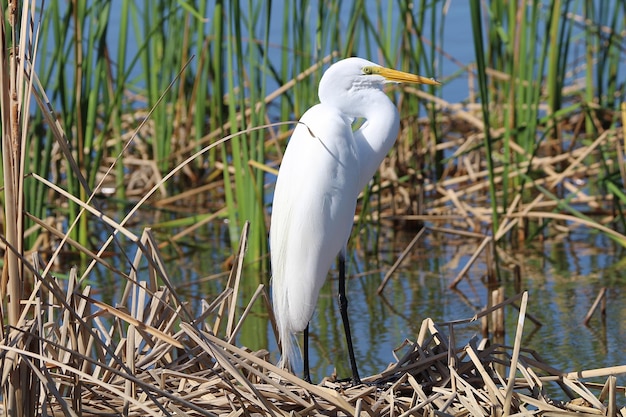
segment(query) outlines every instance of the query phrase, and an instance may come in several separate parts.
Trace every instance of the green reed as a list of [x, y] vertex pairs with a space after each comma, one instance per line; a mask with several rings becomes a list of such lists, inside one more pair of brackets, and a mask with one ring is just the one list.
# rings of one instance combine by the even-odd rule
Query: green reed
[[482, 23], [480, 13], [480, 4], [476, 1], [472, 1], [471, 8], [472, 25], [474, 36], [474, 42], [476, 53], [476, 63], [478, 80], [482, 109], [484, 117], [484, 141], [486, 152], [486, 161], [490, 177], [489, 186], [490, 198], [492, 213], [493, 230], [497, 230], [498, 221], [499, 217], [496, 196], [496, 190], [494, 170], [494, 166], [490, 128], [489, 105], [489, 96], [487, 87], [485, 54], [483, 47], [483, 36]]
[[[395, 25], [393, 4], [377, 1], [376, 10], [387, 13], [387, 19], [371, 16], [363, 1], [350, 4], [347, 34], [342, 28], [341, 14], [347, 6], [339, 2], [305, 2], [278, 8], [267, 3], [245, 1], [188, 3], [183, 8], [179, 1], [160, 1], [124, 2], [112, 17], [110, 2], [74, 3], [50, 2], [44, 11], [44, 23], [49, 21], [50, 29], [43, 31], [41, 46], [46, 52], [38, 67], [61, 121], [80, 168], [85, 174], [90, 188], [97, 185], [96, 175], [105, 157], [122, 157], [113, 175], [118, 198], [124, 198], [125, 158], [122, 139], [138, 124], [125, 124], [124, 119], [140, 108], [153, 109], [150, 119], [152, 135], [147, 140], [151, 156], [163, 174], [184, 156], [179, 153], [212, 132], [222, 135], [266, 122], [264, 99], [268, 92], [268, 81], [280, 86], [335, 51], [339, 57], [358, 54], [415, 72], [433, 56], [424, 57], [418, 33], [403, 34], [403, 25]], [[265, 251], [265, 194], [263, 173], [249, 165], [252, 160], [264, 164], [268, 158], [264, 137], [257, 133], [237, 139], [219, 151], [212, 151], [205, 161], [195, 161], [194, 169], [213, 169], [218, 161], [234, 168], [232, 174], [223, 168], [224, 202], [230, 209], [231, 241], [236, 242], [242, 221], [251, 220], [255, 231], [251, 240], [251, 257], [259, 259]], [[295, 120], [318, 99], [316, 87], [323, 70], [321, 66], [313, 75], [297, 83], [279, 99], [279, 120]], [[41, 116], [37, 116], [35, 126], [47, 134], [46, 140], [38, 141], [34, 169], [45, 177], [51, 170], [52, 137]], [[30, 211], [42, 218], [49, 208], [37, 203], [45, 199], [43, 185], [33, 181]], [[85, 201], [87, 193], [72, 174], [63, 179], [69, 191]], [[402, 4], [402, 21], [415, 27], [423, 24], [426, 13], [415, 16]], [[269, 43], [269, 35], [280, 24], [283, 48]], [[72, 236], [83, 243], [88, 235], [86, 222], [82, 221]], [[68, 222], [77, 217], [77, 205], [69, 203]], [[419, 111], [415, 100], [410, 100], [405, 112], [414, 114]], [[136, 94], [137, 100], [128, 100], [128, 93]], [[181, 70], [189, 59], [192, 65]]]
[[[182, 2], [169, 0], [125, 2], [112, 14], [111, 2], [46, 2], [40, 49], [44, 52], [36, 66], [90, 189], [94, 187], [105, 158], [121, 157], [110, 179], [116, 184], [117, 198], [125, 198], [125, 180], [135, 147], [123, 151], [123, 145], [150, 108], [149, 133], [139, 134], [162, 175], [168, 172], [193, 151], [220, 137], [268, 122], [296, 120], [317, 101], [317, 86], [325, 65], [321, 65], [266, 106], [264, 97], [333, 53], [335, 60], [354, 54], [410, 72], [441, 78], [442, 53], [445, 24], [444, 1], [305, 2], [272, 2], [238, 1]], [[490, 194], [493, 227], [533, 173], [508, 177], [533, 158], [545, 140], [574, 141], [572, 132], [562, 132], [561, 121], [585, 111], [585, 130], [590, 136], [597, 129], [594, 121], [615, 108], [624, 89], [617, 76], [623, 55], [624, 5], [620, 2], [595, 2], [580, 0], [555, 0], [548, 2], [472, 2], [474, 43], [485, 130], [486, 165], [491, 173]], [[249, 259], [261, 259], [267, 250], [268, 177], [256, 166], [279, 161], [285, 142], [267, 141], [267, 135], [250, 132], [190, 163], [190, 183], [206, 177], [223, 182], [222, 193], [207, 194], [206, 199], [227, 206], [231, 243], [236, 244], [243, 222], [252, 221]], [[417, 150], [442, 141], [441, 120], [433, 103], [425, 105], [413, 95], [391, 87], [400, 108], [405, 135], [399, 140]], [[53, 161], [53, 138], [41, 115], [35, 114], [33, 130], [43, 140], [33, 141], [33, 158], [25, 172], [36, 172], [47, 178], [59, 174], [58, 180], [67, 190], [85, 200], [88, 192], [63, 163]], [[439, 181], [445, 162], [443, 150], [408, 159], [409, 169], [416, 174], [399, 173], [401, 184], [416, 192], [418, 177]], [[51, 199], [42, 183], [26, 180], [28, 211], [41, 219], [54, 208], [43, 203]], [[576, 100], [562, 95], [581, 50], [587, 70], [586, 87]], [[608, 167], [602, 179], [611, 194], [623, 184]], [[431, 122], [428, 139], [412, 120], [425, 113]], [[85, 219], [72, 235], [77, 241], [86, 242], [89, 235]], [[188, 182], [168, 183], [168, 192], [177, 193]], [[78, 206], [67, 204], [68, 222], [77, 217]], [[364, 199], [365, 213], [383, 210], [380, 205], [371, 205]], [[497, 185], [494, 167], [503, 166], [502, 185]], [[542, 190], [523, 191], [524, 202]], [[505, 80], [487, 74], [492, 69], [508, 76]], [[512, 152], [513, 141], [523, 149], [523, 153]], [[574, 14], [589, 19], [582, 23], [573, 19]], [[275, 132], [284, 132], [290, 127], [280, 126]], [[440, 95], [440, 89], [432, 88], [427, 91]], [[500, 133], [492, 136], [489, 127]]]
[[[623, 46], [624, 10], [622, 2], [601, 2], [565, 0], [555, 0], [548, 2], [491, 2], [487, 5], [478, 1], [472, 1], [473, 34], [475, 41], [477, 70], [485, 128], [485, 144], [487, 163], [490, 174], [490, 198], [492, 206], [494, 231], [498, 221], [525, 181], [532, 181], [532, 174], [528, 170], [508, 181], [509, 172], [520, 171], [519, 166], [531, 160], [545, 140], [554, 140], [557, 147], [575, 139], [575, 132], [564, 131], [561, 122], [582, 112], [585, 116], [585, 131], [590, 138], [597, 130], [597, 121], [604, 114], [613, 114], [613, 124], [616, 119], [616, 97], [624, 94], [624, 84], [619, 85], [617, 76], [623, 51], [619, 41]], [[583, 70], [586, 87], [575, 102], [563, 95], [564, 87]], [[523, 201], [530, 201], [538, 192], [549, 198], [556, 198], [539, 188], [523, 192]], [[503, 185], [496, 188], [493, 163], [504, 168]], [[494, 69], [506, 75], [506, 80], [486, 75], [487, 69]], [[583, 68], [575, 67], [582, 62], [577, 61], [573, 50], [584, 50]], [[486, 126], [503, 131], [502, 135], [493, 138]], [[523, 153], [513, 152], [511, 146], [513, 141], [522, 148]], [[583, 23], [577, 21], [577, 16], [587, 20]], [[547, 103], [547, 111], [540, 108]]]
[[[620, 108], [620, 100], [623, 107], [626, 85], [619, 77], [619, 70], [624, 71], [624, 32], [626, 28], [626, 5], [623, 1], [613, 5], [606, 2], [595, 2], [585, 1], [583, 7], [583, 16], [589, 21], [594, 23], [585, 26], [586, 50], [587, 66], [593, 68], [586, 78], [586, 88], [596, 92], [594, 97], [587, 90], [586, 102], [598, 105], [594, 108], [588, 107], [585, 123], [586, 132], [591, 133], [597, 132], [597, 122], [604, 127], [615, 126], [620, 119], [620, 112], [611, 113], [609, 110]], [[616, 212], [618, 216], [618, 223], [623, 228], [626, 223], [623, 206], [626, 201], [623, 191], [625, 186], [623, 177], [619, 169], [605, 166], [604, 174], [599, 180], [600, 185], [606, 192], [614, 197]], [[619, 158], [612, 150], [602, 148], [602, 154], [605, 160]], [[626, 117], [621, 120], [622, 124], [626, 121]]]
[[[46, 10], [43, 19], [52, 23], [42, 32], [40, 49], [50, 53], [40, 53], [39, 70], [43, 84], [51, 90], [50, 98], [58, 105], [57, 111], [62, 126], [66, 132], [71, 132], [70, 144], [74, 151], [74, 157], [79, 167], [99, 166], [102, 155], [103, 132], [98, 130], [96, 121], [102, 108], [99, 93], [105, 79], [103, 75], [107, 64], [103, 49], [110, 9], [110, 5], [106, 3], [95, 4], [89, 7], [81, 1], [67, 8], [54, 1]], [[53, 141], [52, 133], [48, 130], [46, 140], [33, 140], [34, 154], [43, 155], [42, 163], [34, 163], [35, 172], [48, 177], [52, 171], [51, 153]], [[26, 198], [28, 211], [42, 219], [47, 209], [44, 199], [36, 199], [43, 196], [43, 186], [35, 181], [29, 181], [28, 192], [37, 198]], [[83, 200], [87, 198], [88, 191], [81, 184], [78, 175], [67, 175], [64, 181], [68, 191]], [[86, 217], [82, 217], [78, 225], [71, 233], [73, 239], [85, 239], [87, 235]], [[77, 217], [79, 210], [77, 205], [71, 202], [67, 205], [67, 219], [72, 224]], [[37, 113], [33, 126], [37, 129], [44, 129], [45, 123], [41, 114]], [[96, 173], [96, 168], [84, 171], [88, 178]], [[55, 171], [60, 175], [61, 166], [55, 166]]]

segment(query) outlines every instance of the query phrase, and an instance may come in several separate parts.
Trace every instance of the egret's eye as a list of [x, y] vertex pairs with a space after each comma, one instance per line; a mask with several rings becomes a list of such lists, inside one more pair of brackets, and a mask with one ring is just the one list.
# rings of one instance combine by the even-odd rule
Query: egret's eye
[[364, 67], [362, 70], [365, 75], [369, 75], [373, 74], [373, 68], [371, 67]]

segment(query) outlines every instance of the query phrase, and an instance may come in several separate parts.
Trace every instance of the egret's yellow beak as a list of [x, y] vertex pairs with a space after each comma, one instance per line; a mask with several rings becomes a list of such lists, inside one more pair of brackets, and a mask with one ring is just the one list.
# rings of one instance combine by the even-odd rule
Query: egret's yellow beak
[[386, 79], [390, 81], [397, 82], [412, 83], [432, 85], [441, 85], [441, 83], [432, 78], [429, 78], [400, 71], [383, 67], [373, 67], [371, 72], [382, 76]]

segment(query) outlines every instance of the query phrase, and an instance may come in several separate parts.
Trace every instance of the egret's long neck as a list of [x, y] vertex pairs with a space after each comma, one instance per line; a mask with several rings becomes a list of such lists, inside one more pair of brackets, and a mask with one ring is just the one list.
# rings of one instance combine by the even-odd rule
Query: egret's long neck
[[360, 177], [359, 190], [363, 189], [376, 172], [385, 157], [393, 145], [397, 137], [399, 129], [399, 117], [398, 112], [395, 106], [381, 90], [380, 93], [380, 98], [367, 107], [367, 114], [362, 115], [366, 120], [363, 125], [355, 133], [355, 138], [358, 146], [360, 166]]

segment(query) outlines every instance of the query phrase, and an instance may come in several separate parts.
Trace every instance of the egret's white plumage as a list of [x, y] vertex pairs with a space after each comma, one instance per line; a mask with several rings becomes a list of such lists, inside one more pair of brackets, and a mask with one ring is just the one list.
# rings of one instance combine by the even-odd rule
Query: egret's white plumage
[[[433, 80], [385, 68], [361, 58], [348, 58], [334, 64], [324, 74], [319, 85], [320, 104], [315, 105], [303, 115], [290, 140], [282, 161], [275, 188], [271, 219], [270, 240], [272, 275], [272, 301], [282, 347], [281, 367], [289, 367], [298, 353], [293, 339], [295, 333], [303, 331], [312, 317], [322, 285], [335, 258], [346, 246], [352, 226], [358, 194], [370, 180], [395, 141], [399, 128], [398, 110], [381, 89], [386, 82], [406, 82], [439, 84]], [[352, 125], [356, 118], [366, 119], [359, 129], [353, 132]]]

